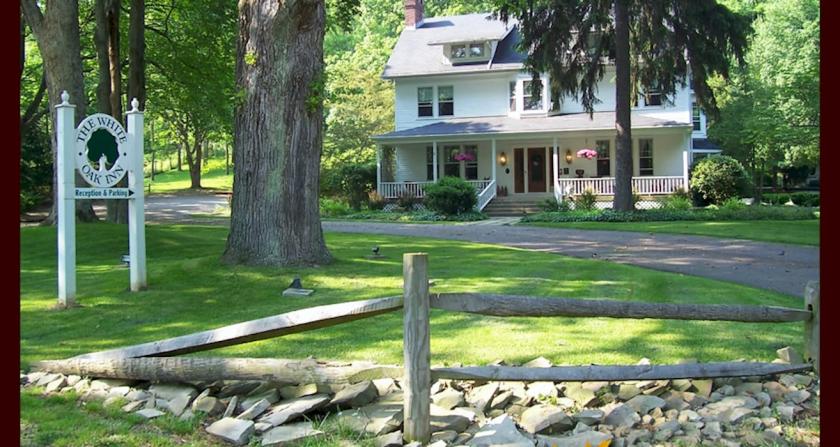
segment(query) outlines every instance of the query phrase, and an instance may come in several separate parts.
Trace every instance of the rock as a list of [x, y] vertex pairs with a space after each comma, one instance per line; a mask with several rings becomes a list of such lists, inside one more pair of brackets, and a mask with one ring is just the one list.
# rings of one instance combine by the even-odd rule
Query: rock
[[62, 376], [52, 381], [47, 384], [45, 389], [45, 393], [51, 393], [56, 392], [67, 384], [66, 378]]
[[51, 373], [47, 373], [40, 376], [34, 383], [35, 386], [45, 386], [52, 382], [58, 380], [63, 375]]
[[513, 391], [504, 391], [504, 392], [497, 394], [493, 399], [490, 405], [490, 410], [502, 410], [507, 407], [514, 398]]
[[804, 390], [795, 390], [797, 391], [792, 391], [785, 394], [785, 400], [796, 404], [800, 404], [804, 402], [809, 399], [811, 395], [808, 391]]
[[191, 400], [191, 396], [188, 394], [182, 394], [177, 397], [171, 400], [169, 400], [167, 405], [170, 411], [176, 416], [180, 416], [188, 406]]
[[722, 435], [722, 430], [719, 421], [712, 421], [707, 423], [701, 431], [702, 434], [713, 441], [721, 439]]
[[664, 442], [670, 439], [680, 428], [679, 422], [673, 421], [669, 421], [659, 425], [656, 429], [653, 439], [659, 442]]
[[693, 385], [691, 381], [687, 379], [679, 379], [671, 381], [671, 385], [672, 389], [679, 391], [688, 391]]
[[688, 409], [692, 406], [686, 402], [683, 398], [683, 394], [680, 392], [668, 391], [659, 397], [665, 401], [664, 409], [669, 410], [673, 409], [679, 411]]
[[443, 442], [444, 446], [454, 441], [458, 436], [458, 432], [451, 430], [447, 430], [443, 431], [439, 431], [432, 433], [430, 441], [430, 446], [438, 442]]
[[592, 427], [588, 425], [578, 422], [572, 431], [573, 434], [577, 434], [589, 431], [592, 431]]
[[241, 381], [228, 384], [222, 387], [222, 388], [217, 395], [218, 398], [225, 398], [237, 395], [246, 395], [260, 386], [262, 382], [254, 381]]
[[575, 382], [568, 382], [564, 391], [564, 395], [574, 400], [579, 406], [584, 407], [588, 406], [596, 401], [597, 398], [591, 389], [583, 387], [582, 384]]
[[474, 419], [474, 414], [466, 415], [456, 410], [448, 410], [431, 404], [430, 411], [430, 421], [432, 432], [441, 431], [453, 430], [457, 432], [461, 432], [467, 429], [467, 428]]
[[789, 405], [779, 405], [775, 408], [778, 413], [781, 420], [789, 422], [794, 420], [794, 417], [796, 413], [796, 407]]
[[502, 415], [489, 421], [471, 438], [468, 445], [471, 447], [493, 447], [497, 446], [514, 447], [534, 447], [534, 442], [524, 436], [518, 431], [514, 422], [508, 415]]
[[149, 393], [143, 390], [130, 390], [125, 396], [127, 400], [134, 401], [143, 401], [148, 399], [152, 396]]
[[248, 443], [255, 430], [253, 421], [238, 419], [227, 417], [215, 422], [206, 428], [206, 431], [211, 434], [235, 445], [244, 445]]
[[670, 382], [667, 380], [660, 380], [655, 382], [653, 386], [644, 390], [642, 394], [657, 396], [667, 391], [669, 387]]
[[696, 412], [692, 410], [684, 410], [680, 412], [678, 417], [678, 421], [682, 423], [689, 422], [695, 422], [700, 420], [701, 416]]
[[191, 419], [196, 415], [189, 409], [185, 409], [179, 417], [179, 420], [184, 421], [186, 421]]
[[294, 399], [315, 394], [329, 394], [331, 391], [329, 387], [312, 383], [313, 384], [303, 384], [296, 386], [285, 386], [279, 389], [279, 392], [283, 399]]
[[42, 377], [48, 373], [41, 371], [34, 371], [36, 372], [31, 372], [25, 375], [26, 377], [26, 383], [32, 385], [36, 384], [38, 380]]
[[117, 396], [110, 396], [102, 403], [103, 407], [110, 407], [112, 406], [124, 404], [125, 400], [123, 397]]
[[768, 394], [773, 402], [783, 401], [785, 396], [790, 390], [785, 386], [778, 382], [773, 381], [762, 384], [764, 389]]
[[527, 396], [532, 397], [536, 399], [555, 398], [559, 395], [557, 388], [553, 382], [533, 382], [528, 385], [526, 393]]
[[588, 425], [593, 425], [600, 424], [604, 420], [605, 414], [603, 410], [597, 409], [584, 409], [584, 410], [572, 416], [572, 419], [578, 422]]
[[237, 408], [238, 404], [239, 397], [237, 396], [233, 396], [230, 401], [224, 412], [223, 417], [223, 418], [227, 418], [232, 416]]
[[376, 437], [373, 441], [375, 447], [403, 447], [403, 435], [402, 431], [396, 431]]
[[329, 406], [334, 406], [340, 408], [354, 408], [366, 405], [371, 402], [379, 396], [376, 386], [370, 381], [364, 381], [359, 383], [348, 386], [339, 391], [331, 401]]
[[524, 411], [520, 417], [519, 424], [523, 429], [532, 434], [541, 433], [559, 433], [571, 429], [574, 425], [572, 421], [561, 408], [555, 406], [545, 405], [539, 405], [529, 408]]
[[67, 385], [68, 386], [72, 387], [73, 386], [81, 380], [81, 377], [77, 375], [70, 375], [66, 377]]
[[377, 389], [379, 396], [384, 396], [391, 392], [399, 389], [399, 388], [395, 380], [391, 378], [384, 378], [380, 379], [374, 379], [373, 382], [374, 385]]
[[145, 402], [141, 401], [133, 401], [126, 404], [122, 407], [121, 406], [122, 411], [127, 412], [133, 412], [139, 409], [145, 405]]
[[753, 397], [759, 402], [760, 406], [764, 407], [765, 406], [769, 406], [772, 402], [772, 400], [768, 393], [762, 391], [760, 392], [755, 394]]
[[754, 410], [742, 407], [738, 407], [729, 411], [726, 415], [724, 421], [732, 424], [736, 424], [746, 416], [751, 415], [757, 412]]
[[630, 406], [626, 404], [620, 404], [614, 407], [611, 411], [607, 412], [604, 423], [616, 427], [625, 427], [632, 428], [641, 419], [638, 413]]
[[804, 363], [804, 359], [795, 349], [788, 346], [789, 347], [784, 347], [776, 351], [778, 358], [789, 364], [800, 364]]
[[709, 404], [697, 411], [705, 420], [714, 420], [725, 421], [730, 418], [734, 409], [739, 408], [744, 408], [749, 410], [758, 407], [758, 403], [754, 398], [746, 396], [729, 396], [717, 402]]
[[712, 391], [713, 381], [708, 379], [701, 380], [692, 380], [692, 385], [696, 391], [696, 395], [697, 394], [708, 399]]
[[350, 411], [342, 412], [338, 417], [339, 422], [357, 432], [362, 433], [366, 432], [376, 436], [378, 436], [396, 431], [400, 428], [403, 422], [403, 407], [401, 402], [393, 402], [391, 403], [378, 403], [370, 405]]
[[649, 395], [637, 395], [625, 403], [635, 411], [641, 414], [647, 414], [655, 408], [661, 408], [665, 406], [666, 401], [658, 397]]
[[145, 419], [152, 419], [164, 415], [165, 413], [159, 410], [146, 408], [135, 412], [134, 414], [141, 416]]
[[90, 389], [90, 383], [91, 383], [89, 379], [83, 379], [73, 386], [74, 391], [75, 389], [77, 393], [82, 393]]
[[255, 430], [256, 435], [261, 435], [272, 428], [272, 427], [269, 423], [256, 422], [254, 426]]
[[619, 388], [618, 397], [620, 400], [625, 401], [629, 400], [642, 392], [637, 386], [630, 384], [622, 384]]
[[534, 359], [522, 365], [522, 367], [533, 368], [544, 368], [551, 367], [552, 363], [547, 359], [541, 356]]
[[187, 396], [191, 399], [198, 395], [198, 391], [193, 387], [188, 385], [172, 384], [154, 384], [149, 387], [149, 392], [159, 398], [170, 401], [181, 396]]
[[247, 420], [252, 420], [254, 419], [266, 411], [272, 404], [267, 400], [264, 399], [257, 402], [235, 418]]
[[226, 408], [216, 397], [210, 396], [205, 396], [203, 397], [197, 397], [193, 402], [191, 408], [193, 412], [202, 412], [213, 416], [224, 412]]
[[463, 405], [465, 402], [464, 393], [460, 391], [450, 388], [448, 388], [432, 396], [431, 397], [431, 401], [438, 406], [447, 409], [451, 409]]
[[763, 388], [762, 384], [757, 382], [745, 382], [735, 386], [735, 394], [742, 394], [755, 395], [762, 392]]
[[566, 437], [552, 437], [541, 435], [537, 435], [537, 447], [580, 447], [588, 445], [592, 447], [597, 447], [606, 442], [609, 446], [613, 438], [611, 434], [595, 431], [589, 431]]
[[466, 400], [470, 405], [481, 413], [485, 412], [499, 388], [499, 384], [496, 382], [492, 382], [485, 385], [480, 386], [473, 389], [467, 394]]
[[300, 423], [290, 424], [273, 428], [264, 434], [261, 445], [266, 447], [281, 446], [286, 444], [316, 437], [321, 436], [325, 433], [319, 430], [314, 429], [311, 422], [302, 422]]
[[682, 392], [682, 399], [689, 404], [692, 409], [696, 409], [708, 403], [708, 399], [697, 394], [690, 392]]
[[276, 403], [281, 399], [277, 390], [278, 389], [272, 388], [257, 394], [253, 393], [243, 400], [241, 400], [237, 407], [238, 412], [244, 411], [263, 399], [268, 401], [271, 405]]
[[126, 386], [119, 386], [117, 387], [113, 387], [107, 392], [111, 396], [116, 396], [123, 397], [127, 395], [127, 394], [133, 390], [130, 387]]
[[273, 426], [280, 425], [297, 418], [310, 412], [321, 408], [327, 405], [330, 401], [330, 397], [325, 394], [317, 394], [279, 403], [272, 408], [269, 413], [260, 418], [259, 422], [269, 423]]

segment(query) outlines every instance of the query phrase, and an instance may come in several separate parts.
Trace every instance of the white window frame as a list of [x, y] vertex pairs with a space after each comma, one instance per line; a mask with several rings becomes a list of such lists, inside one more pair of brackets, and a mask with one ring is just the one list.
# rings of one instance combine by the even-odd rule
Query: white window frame
[[[426, 119], [435, 117], [435, 109], [436, 105], [435, 96], [435, 91], [436, 91], [434, 86], [418, 86], [416, 94], [416, 111], [418, 119]], [[420, 89], [431, 89], [432, 93], [430, 107], [431, 105], [431, 115], [421, 115], [420, 112], [421, 103], [420, 98]], [[425, 102], [422, 104], [426, 104]]]
[[[473, 42], [453, 43], [445, 46], [446, 57], [452, 64], [485, 61], [489, 61], [491, 50], [489, 42], [485, 41], [480, 41], [478, 42]], [[477, 46], [482, 46], [482, 51], [480, 56], [472, 56], [472, 48]], [[464, 48], [464, 56], [458, 58], [455, 54], [456, 48]]]
[[[443, 85], [439, 86], [436, 86], [435, 92], [436, 94], [434, 98], [436, 105], [435, 110], [438, 117], [451, 117], [455, 116], [454, 105], [454, 85]], [[447, 101], [440, 101], [440, 88], [449, 88], [451, 91], [451, 99]], [[448, 115], [443, 115], [439, 112], [441, 111], [440, 106], [443, 103], [447, 103], [451, 103], [452, 107], [452, 113]]]
[[521, 89], [520, 89], [522, 101], [521, 101], [523, 113], [532, 113], [545, 112], [546, 108], [546, 83], [544, 79], [540, 79], [541, 84], [542, 83], [540, 103], [541, 103], [541, 107], [537, 109], [531, 109], [527, 108], [526, 104], [526, 96], [529, 98], [533, 95], [526, 95], [526, 83], [534, 82], [532, 79], [524, 79], [520, 81], [521, 85]]
[[[637, 158], [639, 169], [639, 176], [655, 176], [654, 153], [654, 138], [639, 138], [637, 141], [638, 149], [637, 154]], [[650, 155], [643, 157], [642, 154], [643, 141], [650, 141]], [[642, 171], [641, 160], [644, 159], [650, 159], [650, 168], [643, 168], [646, 170], [650, 169], [650, 173], [643, 173]]]

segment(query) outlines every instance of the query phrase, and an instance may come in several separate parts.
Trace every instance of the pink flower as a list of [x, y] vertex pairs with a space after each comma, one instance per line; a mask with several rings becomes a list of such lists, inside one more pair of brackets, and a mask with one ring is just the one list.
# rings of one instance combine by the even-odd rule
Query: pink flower
[[475, 159], [474, 155], [470, 153], [460, 153], [453, 156], [454, 160], [459, 161], [474, 161]]
[[596, 151], [588, 148], [586, 148], [579, 150], [576, 154], [578, 158], [583, 158], [592, 159], [596, 157], [598, 155]]

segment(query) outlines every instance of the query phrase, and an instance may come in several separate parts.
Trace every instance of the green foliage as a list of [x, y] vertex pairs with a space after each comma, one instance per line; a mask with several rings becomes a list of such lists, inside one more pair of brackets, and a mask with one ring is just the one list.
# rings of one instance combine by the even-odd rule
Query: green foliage
[[678, 195], [674, 194], [674, 195], [665, 196], [664, 198], [660, 199], [661, 209], [672, 211], [677, 211], [690, 210], [692, 207], [692, 203], [690, 199], [685, 195]]
[[414, 195], [415, 194], [406, 189], [397, 197], [397, 205], [402, 209], [408, 211], [412, 210], [415, 204], [420, 203], [422, 200]]
[[386, 204], [386, 200], [376, 191], [370, 191], [368, 195], [368, 208], [372, 210], [382, 210]]
[[748, 181], [747, 174], [740, 162], [729, 156], [711, 156], [698, 161], [693, 168], [691, 182], [692, 191], [704, 200], [716, 204], [720, 204], [730, 198], [737, 198], [741, 194], [747, 193]]
[[342, 219], [384, 221], [393, 222], [463, 222], [478, 221], [487, 219], [487, 215], [481, 212], [471, 211], [453, 215], [445, 215], [430, 210], [399, 212], [370, 210], [349, 214], [341, 217]]
[[319, 200], [320, 215], [324, 217], [337, 217], [350, 214], [352, 210], [348, 204], [343, 201], [337, 199], [333, 199], [322, 197]]
[[588, 189], [579, 195], [575, 196], [573, 200], [575, 205], [575, 210], [586, 211], [590, 211], [595, 209], [595, 205], [597, 200], [597, 197], [592, 189]]
[[762, 201], [775, 205], [784, 205], [790, 201], [799, 206], [814, 207], [820, 206], [820, 197], [819, 193], [805, 192], [796, 192], [794, 193], [766, 193], [762, 194]]
[[470, 184], [464, 180], [458, 177], [443, 177], [438, 183], [430, 184], [425, 187], [425, 203], [426, 207], [441, 214], [450, 216], [465, 213], [473, 210], [477, 204], [477, 200], [475, 188]]
[[568, 212], [540, 213], [528, 215], [523, 218], [522, 222], [643, 222], [666, 221], [723, 221], [754, 220], [808, 220], [817, 218], [812, 208], [775, 206], [744, 206], [727, 208], [723, 207], [699, 209], [658, 209], [627, 211], [618, 211], [610, 209], [585, 211], [576, 210]]
[[669, 197], [678, 197], [688, 199], [690, 199], [690, 195], [688, 191], [686, 191], [686, 189], [682, 187], [677, 187], [672, 193]]
[[735, 211], [742, 210], [748, 206], [742, 202], [738, 197], [732, 197], [727, 199], [720, 205], [720, 209], [728, 211]]
[[344, 197], [348, 202], [351, 208], [355, 210], [360, 210], [362, 205], [367, 201], [369, 192], [373, 189], [376, 181], [376, 166], [369, 164], [348, 164], [340, 167], [336, 180], [338, 183], [338, 187]]
[[21, 134], [20, 183], [20, 211], [24, 212], [48, 198], [51, 190], [53, 173], [50, 140], [49, 134], [40, 126], [32, 126], [28, 131]]
[[537, 205], [542, 211], [549, 212], [560, 212], [569, 211], [571, 207], [568, 201], [562, 199], [558, 201], [555, 197], [545, 199], [544, 201], [538, 203]]

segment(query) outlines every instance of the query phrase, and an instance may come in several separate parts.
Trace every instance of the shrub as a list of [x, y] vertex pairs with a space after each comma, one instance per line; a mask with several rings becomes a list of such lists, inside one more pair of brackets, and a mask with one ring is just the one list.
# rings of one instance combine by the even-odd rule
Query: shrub
[[344, 202], [336, 199], [326, 198], [319, 198], [320, 212], [321, 216], [328, 217], [334, 217], [343, 216], [349, 214], [351, 211], [350, 207]]
[[575, 210], [591, 211], [591, 210], [595, 209], [595, 205], [597, 197], [592, 189], [588, 189], [573, 199], [575, 204]]
[[565, 212], [571, 209], [570, 205], [567, 201], [562, 199], [558, 201], [556, 198], [552, 197], [553, 198], [548, 198], [543, 201], [538, 203], [537, 206], [542, 210], [546, 212]]
[[362, 165], [354, 164], [347, 164], [340, 168], [338, 174], [341, 192], [347, 200], [351, 208], [355, 210], [360, 210], [362, 205], [368, 197], [368, 193], [373, 189], [376, 181], [376, 166], [372, 164], [366, 164]]
[[688, 198], [688, 194], [683, 190], [683, 195], [677, 195], [677, 194], [666, 196], [660, 200], [661, 205], [661, 209], [666, 210], [674, 211], [689, 210], [692, 208], [692, 201]]
[[741, 200], [736, 197], [732, 197], [727, 199], [720, 205], [720, 209], [722, 209], [730, 211], [734, 211], [744, 209], [747, 205], [742, 202]]
[[678, 187], [680, 188], [677, 188], [672, 192], [671, 197], [676, 197], [683, 198], [689, 200], [690, 200], [690, 196], [688, 191], [687, 191], [682, 187]]
[[368, 208], [372, 210], [381, 210], [385, 207], [386, 203], [385, 199], [376, 191], [372, 191], [368, 193]]
[[400, 208], [404, 210], [409, 211], [413, 209], [415, 204], [420, 202], [422, 200], [415, 196], [413, 192], [409, 191], [408, 189], [404, 189], [397, 199], [397, 204]]
[[594, 211], [583, 211], [577, 210], [563, 213], [557, 212], [546, 212], [528, 215], [523, 218], [522, 222], [643, 222], [666, 221], [727, 221], [750, 220], [806, 220], [818, 218], [813, 209], [804, 207], [766, 206], [744, 206], [738, 209], [729, 209], [713, 205], [713, 207], [693, 210], [654, 209], [623, 212], [610, 209]]
[[691, 183], [692, 191], [697, 198], [709, 203], [720, 204], [728, 199], [745, 193], [748, 187], [748, 176], [741, 163], [732, 157], [724, 156], [711, 156], [700, 160], [693, 167]]
[[431, 210], [441, 214], [450, 216], [472, 211], [477, 204], [477, 200], [475, 188], [463, 179], [456, 177], [444, 177], [436, 183], [425, 186], [425, 206]]

